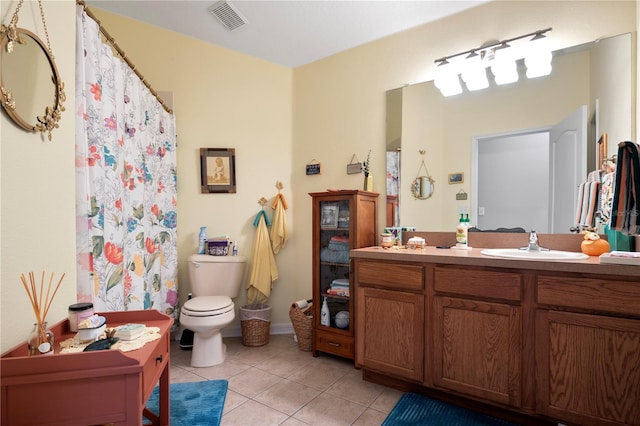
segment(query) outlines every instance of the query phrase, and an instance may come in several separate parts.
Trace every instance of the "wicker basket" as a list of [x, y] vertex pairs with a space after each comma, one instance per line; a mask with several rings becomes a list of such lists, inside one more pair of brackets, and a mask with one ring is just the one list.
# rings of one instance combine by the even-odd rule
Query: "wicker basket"
[[289, 314], [297, 339], [299, 350], [308, 352], [312, 350], [312, 306], [311, 302], [305, 309], [300, 309], [296, 303], [293, 303], [290, 309]]
[[264, 304], [256, 304], [254, 305], [246, 305], [240, 308], [240, 317], [242, 337], [242, 343], [246, 346], [262, 346], [269, 343], [270, 326], [271, 310], [271, 306]]

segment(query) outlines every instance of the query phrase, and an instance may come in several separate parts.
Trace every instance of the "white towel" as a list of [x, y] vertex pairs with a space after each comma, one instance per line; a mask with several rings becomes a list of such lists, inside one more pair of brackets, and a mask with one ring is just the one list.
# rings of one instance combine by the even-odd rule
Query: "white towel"
[[600, 183], [599, 181], [587, 181], [579, 186], [578, 195], [578, 199], [576, 215], [576, 223], [581, 227], [594, 227], [594, 218], [598, 205], [598, 199]]

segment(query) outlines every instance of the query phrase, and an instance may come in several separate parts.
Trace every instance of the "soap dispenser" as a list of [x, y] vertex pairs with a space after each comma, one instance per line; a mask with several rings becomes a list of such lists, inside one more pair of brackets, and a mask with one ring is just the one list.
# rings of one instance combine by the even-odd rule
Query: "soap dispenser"
[[320, 321], [321, 325], [326, 326], [330, 326], [330, 313], [329, 308], [327, 302], [327, 298], [325, 297], [323, 301], [322, 307], [321, 310], [321, 316]]
[[468, 228], [467, 219], [465, 219], [464, 215], [460, 213], [459, 223], [456, 228], [456, 247], [461, 248], [467, 248], [468, 232]]

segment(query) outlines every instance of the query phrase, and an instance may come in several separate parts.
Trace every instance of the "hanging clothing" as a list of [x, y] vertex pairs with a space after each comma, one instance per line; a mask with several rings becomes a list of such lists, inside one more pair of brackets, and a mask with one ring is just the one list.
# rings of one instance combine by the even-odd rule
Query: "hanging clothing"
[[102, 42], [99, 25], [78, 7], [76, 26], [76, 162], [77, 270], [77, 301], [92, 302], [96, 312], [156, 309], [177, 319], [176, 305], [178, 301], [177, 274], [178, 261], [176, 228], [177, 224], [176, 141], [175, 117], [166, 111], [130, 67], [120, 58], [114, 55], [112, 48]]
[[270, 296], [273, 284], [279, 277], [279, 273], [275, 258], [269, 237], [268, 225], [269, 221], [265, 212], [262, 209], [254, 221], [254, 225], [257, 229], [256, 236], [254, 242], [250, 266], [249, 277], [247, 284], [248, 303], [249, 305], [266, 303]]
[[274, 254], [277, 254], [285, 245], [288, 236], [286, 220], [286, 213], [285, 211], [288, 207], [286, 200], [282, 194], [278, 193], [272, 205], [274, 210], [273, 223], [271, 227], [270, 234], [271, 242]]
[[636, 235], [640, 234], [640, 158], [638, 145], [632, 142], [626, 141], [619, 144], [617, 159], [616, 177], [611, 220], [611, 228], [625, 234]]

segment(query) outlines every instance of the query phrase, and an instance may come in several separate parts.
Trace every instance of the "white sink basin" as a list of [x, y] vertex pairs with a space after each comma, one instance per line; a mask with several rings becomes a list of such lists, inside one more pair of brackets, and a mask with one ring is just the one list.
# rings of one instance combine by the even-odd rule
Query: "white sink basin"
[[503, 249], [485, 249], [481, 251], [481, 254], [494, 257], [513, 259], [538, 260], [582, 260], [590, 258], [585, 254], [577, 252], [572, 252], [552, 250], [546, 251], [531, 251], [509, 248], [505, 248]]

